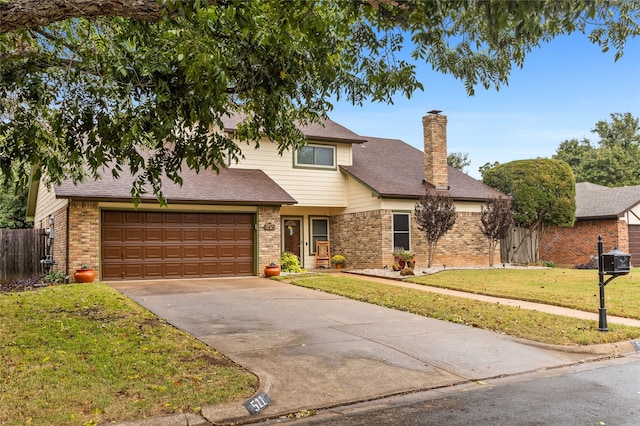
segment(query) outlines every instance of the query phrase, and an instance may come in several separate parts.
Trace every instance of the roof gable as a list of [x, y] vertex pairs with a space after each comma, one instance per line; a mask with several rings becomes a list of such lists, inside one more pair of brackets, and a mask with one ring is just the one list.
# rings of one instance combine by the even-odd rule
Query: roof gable
[[[424, 195], [426, 190], [434, 190], [434, 186], [424, 181], [424, 153], [418, 149], [398, 139], [393, 139], [366, 137], [367, 143], [352, 146], [353, 156], [353, 166], [341, 166], [341, 169], [372, 189], [382, 197], [399, 198], [418, 198]], [[452, 198], [459, 200], [485, 200], [500, 196], [508, 198], [506, 195], [469, 176], [454, 168], [448, 166], [449, 194]]]
[[636, 186], [628, 186], [611, 188], [586, 182], [576, 183], [576, 219], [583, 219], [613, 217], [617, 217], [640, 203], [640, 185]]

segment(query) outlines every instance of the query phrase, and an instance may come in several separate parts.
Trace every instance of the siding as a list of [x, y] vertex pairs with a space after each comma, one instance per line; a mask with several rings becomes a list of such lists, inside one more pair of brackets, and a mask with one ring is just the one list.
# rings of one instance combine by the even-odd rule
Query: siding
[[345, 177], [346, 181], [346, 187], [348, 202], [348, 206], [343, 213], [350, 213], [354, 212], [376, 210], [381, 208], [381, 200], [374, 196], [371, 190], [360, 183], [351, 177]]
[[[277, 145], [267, 140], [263, 140], [259, 149], [253, 149], [249, 146], [243, 150], [244, 158], [237, 164], [232, 164], [228, 167], [250, 169], [261, 169], [296, 200], [299, 206], [347, 207], [347, 196], [345, 188], [345, 178], [337, 168], [329, 170], [298, 168], [293, 168], [293, 155], [292, 151], [286, 151], [280, 156], [277, 150]], [[346, 165], [351, 163], [351, 146], [347, 144], [338, 144], [322, 143], [337, 147], [336, 155], [338, 164]]]
[[[39, 222], [42, 224], [46, 221], [51, 214], [63, 208], [68, 204], [68, 200], [64, 199], [56, 199], [54, 189], [48, 189], [44, 183], [44, 179], [42, 177], [39, 184], [34, 217], [34, 223], [36, 227]], [[47, 224], [39, 227], [48, 227], [48, 221]]]

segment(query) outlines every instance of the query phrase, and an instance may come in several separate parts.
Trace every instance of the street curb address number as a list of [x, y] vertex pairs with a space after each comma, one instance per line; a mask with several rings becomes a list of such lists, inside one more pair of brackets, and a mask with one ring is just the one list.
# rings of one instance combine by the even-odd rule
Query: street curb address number
[[260, 391], [260, 392], [250, 399], [246, 401], [243, 405], [248, 411], [252, 416], [257, 414], [268, 406], [273, 402], [269, 397], [264, 391]]

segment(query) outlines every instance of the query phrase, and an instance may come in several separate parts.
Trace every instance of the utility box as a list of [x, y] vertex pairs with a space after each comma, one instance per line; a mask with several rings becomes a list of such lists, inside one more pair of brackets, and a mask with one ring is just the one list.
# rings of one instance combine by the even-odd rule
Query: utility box
[[620, 251], [616, 246], [613, 250], [607, 253], [603, 254], [601, 259], [602, 269], [603, 273], [609, 275], [622, 275], [630, 273], [630, 255]]

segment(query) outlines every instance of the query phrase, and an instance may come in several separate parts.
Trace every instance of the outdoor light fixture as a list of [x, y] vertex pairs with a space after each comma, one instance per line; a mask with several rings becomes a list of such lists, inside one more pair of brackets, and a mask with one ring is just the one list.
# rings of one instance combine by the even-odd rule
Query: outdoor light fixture
[[[609, 331], [607, 325], [604, 288], [610, 281], [619, 276], [628, 274], [630, 271], [630, 255], [621, 251], [616, 247], [610, 252], [603, 254], [603, 244], [601, 234], [598, 237], [598, 259], [599, 283], [600, 297], [599, 320], [598, 331]], [[604, 275], [612, 275], [605, 282]]]

